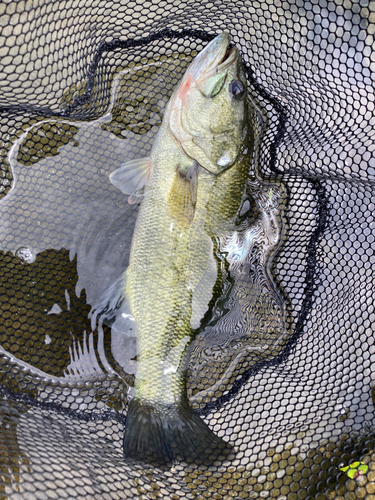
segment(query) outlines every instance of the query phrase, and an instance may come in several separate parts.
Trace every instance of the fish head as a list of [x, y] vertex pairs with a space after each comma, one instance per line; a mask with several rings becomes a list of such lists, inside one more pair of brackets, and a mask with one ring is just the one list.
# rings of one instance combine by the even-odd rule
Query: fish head
[[201, 51], [188, 68], [179, 86], [172, 97], [169, 118], [170, 128], [175, 137], [180, 143], [185, 152], [204, 168], [214, 174], [218, 174], [235, 164], [240, 154], [245, 148], [246, 139], [248, 135], [248, 112], [246, 75], [237, 47], [230, 48], [230, 36], [226, 33], [222, 33], [213, 40]]

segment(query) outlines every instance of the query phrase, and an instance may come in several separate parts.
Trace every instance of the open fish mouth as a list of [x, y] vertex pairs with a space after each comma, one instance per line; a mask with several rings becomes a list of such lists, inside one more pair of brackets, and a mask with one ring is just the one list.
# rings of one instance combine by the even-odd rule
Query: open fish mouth
[[231, 66], [236, 63], [239, 56], [238, 48], [234, 47], [230, 47], [225, 53], [220, 61], [218, 61], [217, 65], [205, 72], [203, 77], [199, 81], [199, 88], [204, 87], [204, 83], [206, 82], [214, 76], [226, 73]]
[[239, 53], [237, 48], [236, 47], [232, 47], [227, 50], [225, 55], [223, 59], [219, 65], [218, 64], [217, 71], [218, 73], [223, 71], [230, 67], [231, 65], [235, 63], [238, 58]]
[[236, 47], [230, 47], [230, 36], [226, 33], [222, 33], [209, 43], [198, 55], [192, 63], [189, 69], [189, 72], [194, 80], [198, 81], [202, 79], [206, 80], [206, 79], [227, 69], [237, 60], [239, 54]]
[[238, 48], [234, 47], [227, 47], [227, 49], [220, 59], [215, 61], [216, 65], [206, 71], [204, 77], [204, 81], [212, 77], [212, 76], [220, 74], [226, 72], [232, 65], [236, 63], [239, 56]]
[[214, 40], [202, 51], [203, 57], [197, 56], [197, 67], [193, 67], [191, 73], [192, 77], [196, 80], [196, 84], [200, 91], [207, 97], [211, 97], [218, 93], [225, 81], [226, 77], [232, 66], [238, 64], [239, 53], [237, 47], [229, 47], [230, 43], [229, 35], [225, 33], [216, 38], [220, 40]]

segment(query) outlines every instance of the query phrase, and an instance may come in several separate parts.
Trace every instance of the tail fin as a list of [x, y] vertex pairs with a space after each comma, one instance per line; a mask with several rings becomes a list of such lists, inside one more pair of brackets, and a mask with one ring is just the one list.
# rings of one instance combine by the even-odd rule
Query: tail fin
[[188, 403], [178, 406], [145, 403], [141, 400], [133, 399], [130, 403], [124, 431], [124, 458], [132, 459], [143, 462], [161, 465], [169, 464], [179, 458], [189, 462], [209, 464], [218, 459], [223, 459], [233, 452], [233, 447], [214, 434], [206, 424], [192, 410]]

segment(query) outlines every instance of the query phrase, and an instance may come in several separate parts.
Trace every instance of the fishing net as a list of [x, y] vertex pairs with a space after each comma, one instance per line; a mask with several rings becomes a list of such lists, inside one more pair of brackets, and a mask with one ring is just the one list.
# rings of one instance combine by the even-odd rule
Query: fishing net
[[[0, 186], [0, 499], [86, 499], [206, 499], [275, 498], [288, 499], [375, 499], [375, 447], [373, 370], [374, 341], [373, 324], [374, 202], [371, 189], [375, 178], [374, 139], [375, 3], [367, 0], [206, 2], [14, 1], [0, 3], [1, 155]], [[269, 291], [265, 300], [260, 290], [247, 297], [253, 328], [249, 334], [211, 340], [209, 326], [194, 340], [188, 372], [188, 396], [195, 411], [217, 435], [235, 445], [233, 454], [210, 464], [178, 461], [168, 468], [124, 461], [122, 446], [123, 427], [134, 381], [136, 345], [133, 338], [120, 335], [104, 324], [93, 330], [89, 315], [92, 306], [127, 266], [138, 204], [129, 204], [126, 196], [109, 183], [108, 176], [126, 160], [148, 156], [167, 102], [192, 58], [220, 31], [227, 31], [240, 51], [247, 71], [255, 144], [251, 168], [258, 174], [248, 185], [251, 225], [261, 234], [263, 220], [274, 220], [274, 243], [257, 247], [251, 269], [262, 270]], [[261, 255], [267, 255], [267, 267], [259, 265]], [[219, 305], [214, 312], [221, 319]]]

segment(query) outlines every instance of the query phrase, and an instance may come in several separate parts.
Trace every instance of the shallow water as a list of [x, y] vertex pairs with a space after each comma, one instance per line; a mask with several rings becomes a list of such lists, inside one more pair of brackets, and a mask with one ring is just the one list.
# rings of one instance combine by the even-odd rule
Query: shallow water
[[[92, 333], [87, 317], [90, 308], [127, 267], [131, 240], [138, 208], [110, 183], [109, 174], [131, 159], [148, 155], [169, 97], [192, 55], [175, 54], [157, 61], [141, 61], [118, 72], [112, 80], [107, 112], [93, 121], [42, 119], [29, 125], [9, 150], [8, 160], [13, 176], [12, 188], [0, 202], [0, 247], [15, 274], [6, 276], [4, 302], [11, 301], [12, 289], [17, 290], [9, 326], [14, 333], [14, 344], [6, 328], [7, 340], [1, 345], [6, 359], [7, 352], [22, 362], [48, 375], [69, 379], [72, 387], [82, 379], [110, 376], [129, 391], [136, 369], [136, 339], [105, 325]], [[190, 352], [188, 391], [193, 406], [202, 407], [230, 389], [236, 379], [252, 366], [279, 355], [290, 334], [287, 298], [272, 278], [272, 262], [287, 232], [283, 214], [286, 204], [286, 191], [280, 183], [263, 182], [256, 171], [256, 154], [265, 125], [260, 112], [253, 103], [253, 125], [257, 139], [247, 200], [241, 209], [238, 229], [220, 240], [217, 258], [221, 259], [225, 285], [216, 300], [209, 322], [196, 327], [197, 335]], [[63, 104], [67, 105], [82, 92], [78, 84], [63, 93]], [[119, 408], [127, 401], [123, 394], [118, 404], [105, 397], [98, 397], [102, 404], [107, 400]], [[40, 346], [33, 356], [22, 347], [30, 336], [29, 347]], [[57, 399], [51, 390], [43, 400]], [[32, 328], [32, 335], [23, 333]], [[52, 380], [43, 384], [44, 390]]]

